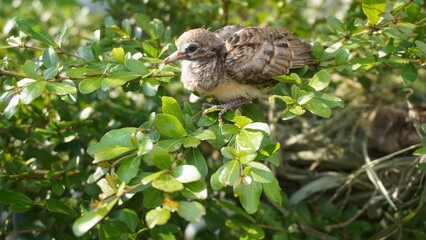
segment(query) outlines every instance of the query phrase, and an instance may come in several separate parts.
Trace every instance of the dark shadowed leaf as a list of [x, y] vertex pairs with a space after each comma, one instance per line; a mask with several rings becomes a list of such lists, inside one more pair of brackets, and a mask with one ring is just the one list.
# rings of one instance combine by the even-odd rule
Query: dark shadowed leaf
[[405, 64], [402, 68], [401, 72], [401, 76], [405, 84], [409, 85], [413, 83], [416, 80], [417, 76], [417, 71], [416, 67], [412, 64]]
[[73, 208], [66, 204], [62, 202], [57, 199], [51, 198], [52, 199], [47, 199], [46, 202], [47, 209], [52, 212], [57, 212], [73, 216], [76, 216], [77, 214], [77, 213]]

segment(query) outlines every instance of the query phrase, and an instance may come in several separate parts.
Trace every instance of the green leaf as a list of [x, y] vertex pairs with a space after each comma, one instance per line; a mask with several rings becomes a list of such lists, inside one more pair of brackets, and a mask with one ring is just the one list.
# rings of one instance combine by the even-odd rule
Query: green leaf
[[99, 71], [94, 69], [88, 68], [72, 68], [74, 69], [70, 69], [67, 71], [67, 75], [74, 78], [85, 78], [93, 76], [98, 76], [102, 75], [102, 72]]
[[256, 182], [251, 182], [251, 184], [244, 184], [243, 182], [242, 187], [239, 197], [240, 202], [247, 213], [252, 214], [256, 212], [260, 203], [260, 198], [262, 191], [262, 186], [260, 183]]
[[326, 71], [324, 70], [322, 70], [318, 72], [313, 76], [308, 85], [312, 87], [317, 91], [320, 91], [324, 89], [329, 85], [330, 81], [330, 77]]
[[240, 165], [239, 161], [235, 160], [233, 160], [223, 165], [224, 167], [219, 176], [219, 181], [225, 185], [234, 185], [234, 184], [240, 176]]
[[120, 145], [107, 145], [109, 146], [100, 147], [95, 149], [91, 151], [91, 154], [94, 155], [94, 159], [93, 163], [97, 163], [103, 161], [112, 159], [130, 151], [137, 150], [133, 147], [131, 147]]
[[277, 202], [278, 202], [281, 206], [282, 202], [281, 188], [277, 179], [275, 178], [269, 183], [263, 183], [263, 189], [265, 193], [266, 196], [271, 200]]
[[201, 174], [201, 178], [204, 179], [206, 176], [208, 172], [208, 167], [205, 159], [198, 148], [190, 148], [187, 154], [186, 159], [186, 164], [189, 164], [195, 166], [200, 174]]
[[270, 183], [274, 178], [272, 173], [270, 169], [265, 165], [261, 163], [257, 162], [249, 162], [248, 164], [251, 168], [250, 173], [253, 178], [254, 181], [262, 183]]
[[349, 57], [350, 54], [348, 49], [344, 48], [343, 48], [339, 50], [338, 50], [335, 57], [335, 61], [336, 65], [340, 65], [346, 63], [348, 61]]
[[327, 118], [331, 116], [331, 110], [329, 106], [319, 99], [318, 98], [314, 98], [306, 104], [306, 108], [312, 113], [319, 116]]
[[167, 223], [170, 218], [171, 214], [169, 209], [165, 208], [161, 208], [157, 209], [153, 209], [148, 212], [145, 217], [145, 221], [146, 221], [148, 227], [152, 229], [153, 228], [157, 225], [162, 225]]
[[222, 135], [224, 135], [229, 134], [234, 135], [238, 133], [239, 133], [240, 129], [239, 127], [234, 124], [224, 124], [220, 126]]
[[208, 197], [207, 186], [206, 188], [206, 183], [202, 181], [194, 181], [196, 182], [192, 182], [184, 184], [185, 189], [181, 191], [182, 195], [187, 198], [192, 198], [204, 200], [205, 199]]
[[119, 178], [127, 184], [137, 175], [139, 171], [139, 167], [141, 162], [141, 158], [136, 156], [131, 157], [127, 158], [126, 159], [122, 161], [116, 173]]
[[131, 138], [132, 134], [136, 132], [136, 128], [129, 127], [127, 128], [115, 129], [108, 132], [101, 138], [100, 142], [91, 146], [87, 149], [88, 154], [93, 157], [95, 157], [93, 151], [101, 147], [109, 147], [107, 146], [113, 147], [117, 145], [124, 146], [135, 149], [136, 151], [136, 148], [133, 144]]
[[319, 43], [318, 42], [314, 42], [312, 49], [313, 57], [318, 60], [321, 60], [324, 56], [324, 50], [323, 46]]
[[184, 118], [182, 112], [182, 111], [178, 103], [174, 98], [166, 96], [164, 96], [161, 98], [162, 102], [162, 109], [163, 113], [169, 114], [174, 116], [182, 123], [184, 122]]
[[177, 211], [180, 216], [186, 220], [190, 222], [198, 222], [200, 221], [202, 216], [206, 214], [205, 208], [200, 203], [196, 202], [179, 201], [179, 203]]
[[201, 175], [197, 168], [195, 166], [191, 165], [181, 165], [172, 169], [171, 173], [176, 179], [177, 180], [182, 183], [187, 183], [197, 181], [201, 179]]
[[253, 216], [252, 216], [248, 214], [242, 209], [239, 207], [235, 205], [224, 201], [220, 201], [220, 200], [214, 198], [213, 200], [220, 206], [231, 211], [236, 213], [242, 216], [248, 220], [253, 223], [257, 222], [256, 221]]
[[1, 191], [0, 192], [0, 202], [7, 204], [13, 204], [18, 203], [27, 204], [31, 204], [32, 202], [32, 200], [24, 194], [18, 191], [14, 190], [3, 190]]
[[146, 67], [141, 61], [134, 59], [129, 59], [125, 61], [125, 65], [127, 68], [129, 70], [134, 73], [138, 74], [142, 76], [147, 75], [149, 72]]
[[46, 204], [48, 211], [52, 212], [56, 212], [65, 214], [73, 216], [77, 216], [77, 212], [70, 206], [62, 202], [57, 199], [52, 198], [46, 200]]
[[150, 152], [153, 148], [153, 144], [151, 139], [145, 138], [140, 142], [139, 147], [137, 154], [139, 156], [145, 155], [146, 154]]
[[309, 93], [298, 96], [300, 97], [297, 99], [297, 103], [301, 105], [303, 105], [307, 103], [313, 98], [315, 97], [315, 94], [313, 92], [309, 92]]
[[234, 148], [230, 147], [224, 147], [221, 149], [221, 153], [224, 157], [234, 160], [236, 159], [238, 154], [237, 155], [237, 151]]
[[267, 136], [271, 135], [271, 131], [269, 125], [265, 123], [261, 122], [253, 122], [244, 126], [243, 129], [257, 130], [262, 132]]
[[190, 148], [190, 147], [194, 148], [198, 146], [201, 142], [198, 138], [192, 136], [188, 136], [184, 138], [182, 142], [185, 148]]
[[179, 150], [182, 145], [182, 139], [168, 139], [166, 140], [158, 141], [157, 144], [157, 146], [161, 147], [168, 150], [170, 152], [176, 151]]
[[224, 165], [222, 165], [216, 172], [211, 175], [210, 181], [210, 185], [213, 190], [217, 191], [221, 189], [225, 186], [225, 184], [221, 182], [219, 178], [222, 173], [223, 169], [224, 169]]
[[416, 40], [415, 43], [417, 47], [421, 50], [422, 53], [426, 55], [426, 43], [422, 41]]
[[164, 174], [162, 175], [161, 175], [152, 182], [152, 186], [157, 189], [161, 190], [165, 192], [174, 192], [182, 190], [184, 187], [182, 183], [178, 181], [170, 174]]
[[243, 116], [235, 116], [233, 120], [238, 127], [242, 128], [246, 125], [252, 122], [253, 122], [250, 118]]
[[239, 147], [244, 150], [245, 149], [258, 150], [260, 146], [263, 139], [263, 134], [260, 132], [253, 132], [249, 130], [243, 129], [242, 129], [238, 135], [237, 136], [236, 140]]
[[59, 95], [73, 94], [77, 93], [77, 91], [76, 87], [70, 85], [64, 82], [48, 82], [47, 84], [47, 88], [51, 93]]
[[113, 73], [107, 77], [102, 81], [102, 89], [105, 90], [110, 89], [115, 87], [120, 86], [131, 80], [136, 79], [134, 78], [140, 77], [140, 75], [132, 72], [126, 71], [119, 71]]
[[158, 51], [156, 47], [155, 47], [151, 44], [147, 42], [144, 42], [143, 45], [143, 49], [146, 54], [151, 57], [156, 58], [158, 57]]
[[42, 94], [45, 90], [47, 85], [47, 82], [45, 81], [36, 81], [27, 86], [22, 89], [19, 94], [21, 101], [25, 104], [29, 104], [35, 99], [42, 95]]
[[121, 210], [119, 215], [119, 219], [124, 222], [132, 233], [136, 231], [138, 225], [139, 219], [139, 218], [137, 214], [134, 210], [126, 208], [122, 210]]
[[51, 47], [44, 49], [42, 56], [43, 63], [46, 68], [52, 68], [50, 67], [57, 68], [59, 65], [59, 58], [55, 50]]
[[256, 156], [257, 156], [257, 152], [253, 150], [241, 150], [238, 154], [238, 158], [241, 163], [246, 164], [247, 164], [252, 161], [255, 160]]
[[[421, 155], [426, 154], [426, 147], [422, 147], [424, 148], [417, 149], [417, 150], [413, 152], [413, 155]], [[425, 170], [424, 168], [423, 170]], [[419, 165], [420, 167], [420, 164]]]
[[333, 16], [328, 16], [326, 19], [327, 23], [335, 30], [338, 32], [345, 32], [345, 28], [341, 21], [335, 17]]
[[124, 56], [125, 52], [124, 54], [124, 49], [121, 47], [117, 47], [119, 48], [113, 48], [111, 52], [112, 56], [118, 63], [123, 64], [124, 64], [125, 57]]
[[113, 208], [120, 198], [116, 197], [111, 200], [112, 201], [106, 202], [101, 206], [87, 213], [80, 217], [73, 223], [72, 228], [74, 234], [78, 237], [82, 236], [84, 234], [88, 231], [104, 218], [111, 210]]
[[328, 107], [333, 108], [338, 107], [342, 108], [346, 105], [345, 104], [339, 97], [332, 95], [324, 93], [315, 93], [316, 100], [318, 100], [322, 102], [328, 106]]
[[109, 168], [103, 167], [97, 167], [94, 173], [93, 173], [88, 177], [87, 182], [87, 183], [91, 184], [96, 182], [101, 178], [108, 172], [109, 172]]
[[21, 31], [35, 39], [53, 46], [56, 45], [56, 44], [52, 38], [45, 29], [42, 28], [35, 19], [25, 18], [27, 17], [22, 17], [18, 16], [20, 17], [14, 17], [13, 19], [18, 27], [20, 31]]
[[263, 147], [259, 152], [259, 157], [258, 155], [259, 160], [265, 160], [273, 156], [274, 153], [280, 148], [280, 144], [278, 143], [276, 144], [269, 144]]
[[102, 76], [96, 76], [94, 77], [89, 78], [82, 80], [79, 84], [79, 89], [82, 94], [87, 94], [92, 92], [98, 89], [102, 86], [102, 82], [103, 78]]
[[130, 38], [130, 36], [124, 31], [119, 27], [116, 25], [110, 25], [112, 26], [108, 26], [108, 28], [113, 30], [114, 32], [127, 38]]
[[160, 169], [169, 169], [171, 165], [172, 161], [172, 157], [166, 149], [159, 147], [154, 147], [152, 151], [151, 152], [151, 158], [154, 164]]
[[[419, 163], [418, 166], [418, 168], [422, 170], [426, 170], [426, 163]], [[422, 154], [426, 154], [426, 148], [422, 148], [425, 153]]]
[[52, 78], [57, 75], [57, 70], [59, 70], [55, 67], [51, 67], [51, 68], [46, 69], [46, 71], [44, 71], [43, 78], [45, 80], [47, 80]]
[[58, 45], [61, 49], [63, 41], [68, 29], [68, 25], [66, 24], [65, 23], [59, 33], [58, 41]]
[[188, 135], [182, 124], [175, 116], [168, 114], [163, 114], [165, 113], [156, 115], [156, 126], [158, 130], [162, 135], [173, 138], [182, 138]]
[[376, 25], [376, 24], [379, 20], [381, 16], [384, 12], [386, 8], [386, 0], [363, 0], [362, 3], [362, 9], [364, 13], [367, 17], [371, 25]]
[[37, 68], [38, 68], [36, 64], [31, 60], [26, 60], [25, 64], [22, 67], [22, 69], [27, 76], [35, 80], [43, 80], [41, 76], [40, 75], [36, 73]]
[[151, 18], [144, 14], [140, 13], [137, 13], [133, 15], [132, 18], [135, 19], [137, 26], [150, 35], [151, 38], [156, 38], [155, 28], [151, 23]]
[[193, 135], [198, 139], [203, 140], [211, 140], [216, 139], [216, 136], [214, 132], [208, 129], [200, 129], [196, 131], [195, 131]]
[[157, 189], [150, 187], [144, 191], [143, 198], [143, 206], [146, 208], [154, 208], [160, 206], [164, 201], [164, 197], [163, 192]]
[[417, 76], [417, 71], [416, 67], [412, 64], [405, 64], [402, 68], [401, 72], [401, 76], [405, 84], [410, 85], [416, 80]]

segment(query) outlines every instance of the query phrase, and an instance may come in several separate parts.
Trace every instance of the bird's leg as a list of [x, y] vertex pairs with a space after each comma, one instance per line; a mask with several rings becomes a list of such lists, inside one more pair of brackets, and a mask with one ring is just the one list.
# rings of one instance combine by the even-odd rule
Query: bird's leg
[[234, 100], [227, 103], [216, 105], [214, 105], [206, 103], [203, 104], [203, 109], [207, 108], [202, 114], [203, 116], [209, 113], [211, 110], [216, 109], [223, 109], [219, 112], [218, 117], [218, 121], [223, 124], [222, 115], [225, 113], [229, 110], [237, 106], [240, 106], [250, 102], [250, 100], [244, 98], [240, 98], [235, 100]]

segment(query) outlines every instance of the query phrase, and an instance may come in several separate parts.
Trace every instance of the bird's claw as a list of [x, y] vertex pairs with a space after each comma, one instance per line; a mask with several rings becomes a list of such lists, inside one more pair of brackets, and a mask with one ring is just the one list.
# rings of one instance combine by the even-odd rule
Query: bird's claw
[[[223, 108], [223, 109], [221, 105], [213, 105], [208, 103], [204, 103], [202, 106], [202, 108], [206, 110], [203, 111], [202, 116], [208, 115], [207, 114], [212, 110], [217, 109], [222, 109], [222, 110], [219, 112], [218, 116], [218, 120], [220, 124], [223, 124], [223, 121], [222, 116], [225, 112], [229, 110], [230, 109]], [[204, 108], [208, 108], [206, 109]]]

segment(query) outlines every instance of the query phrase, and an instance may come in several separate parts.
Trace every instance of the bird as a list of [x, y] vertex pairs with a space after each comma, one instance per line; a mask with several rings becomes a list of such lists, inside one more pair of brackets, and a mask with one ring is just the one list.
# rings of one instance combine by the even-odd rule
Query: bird
[[208, 108], [203, 112], [203, 116], [214, 109], [221, 109], [218, 115], [218, 121], [223, 124], [222, 115], [229, 110], [250, 102], [254, 99], [260, 97], [263, 89], [277, 82], [272, 78], [290, 73], [290, 69], [299, 68], [313, 63], [312, 56], [312, 47], [310, 43], [298, 38], [290, 31], [278, 28], [257, 27], [236, 25], [229, 25], [212, 32], [205, 28], [192, 29], [183, 33], [175, 42], [177, 50], [164, 59], [163, 63], [168, 64], [181, 60], [181, 80], [186, 90], [198, 92], [203, 95], [211, 96], [221, 104], [203, 104], [203, 109]]

